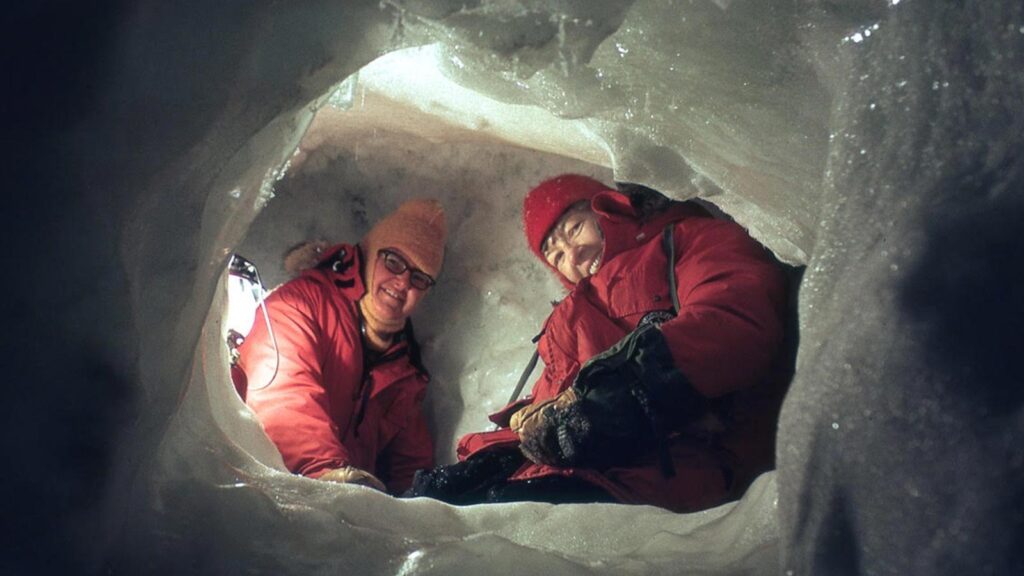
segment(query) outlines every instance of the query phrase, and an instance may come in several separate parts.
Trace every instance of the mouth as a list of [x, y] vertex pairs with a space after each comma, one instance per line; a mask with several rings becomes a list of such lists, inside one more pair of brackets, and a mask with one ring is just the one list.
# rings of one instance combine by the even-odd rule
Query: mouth
[[385, 296], [384, 303], [389, 304], [396, 309], [401, 307], [405, 300], [404, 294], [385, 286], [381, 286], [379, 292]]
[[588, 269], [588, 275], [595, 275], [599, 268], [600, 268], [602, 257], [599, 253], [596, 258], [592, 261]]

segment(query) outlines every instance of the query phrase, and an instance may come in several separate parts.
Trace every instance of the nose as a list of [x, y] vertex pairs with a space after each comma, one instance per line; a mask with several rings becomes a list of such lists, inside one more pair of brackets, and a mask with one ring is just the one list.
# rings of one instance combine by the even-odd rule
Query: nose
[[409, 289], [411, 278], [411, 270], [407, 270], [403, 272], [395, 275], [395, 281], [398, 283], [397, 288]]
[[564, 248], [566, 253], [567, 258], [569, 258], [569, 262], [572, 267], [576, 267], [580, 263], [581, 247], [567, 242]]

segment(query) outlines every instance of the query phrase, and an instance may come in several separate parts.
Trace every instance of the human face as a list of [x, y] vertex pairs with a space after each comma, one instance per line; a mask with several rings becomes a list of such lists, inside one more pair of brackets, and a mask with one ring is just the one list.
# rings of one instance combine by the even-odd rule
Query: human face
[[[426, 276], [423, 272], [410, 266], [408, 257], [396, 248], [388, 248], [379, 251], [375, 260], [372, 290], [373, 297], [371, 301], [376, 313], [380, 318], [391, 321], [402, 322], [409, 317], [428, 290], [418, 288], [412, 285], [411, 278], [414, 273]], [[391, 269], [402, 270], [396, 273]]]
[[598, 222], [598, 217], [587, 205], [569, 208], [554, 226], [541, 247], [545, 260], [567, 280], [573, 284], [596, 273], [601, 267], [604, 248], [604, 238]]

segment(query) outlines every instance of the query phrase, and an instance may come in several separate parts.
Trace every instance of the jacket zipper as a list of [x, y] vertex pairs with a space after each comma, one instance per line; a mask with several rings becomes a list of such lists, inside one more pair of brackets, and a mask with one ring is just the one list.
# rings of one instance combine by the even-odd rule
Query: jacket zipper
[[400, 348], [400, 349], [379, 358], [371, 364], [364, 358], [364, 367], [365, 373], [362, 382], [362, 386], [358, 393], [358, 401], [355, 421], [353, 431], [355, 437], [359, 438], [359, 429], [366, 415], [366, 411], [373, 385], [372, 369], [377, 366], [384, 364], [400, 357], [406, 352], [406, 348]]
[[357, 439], [359, 436], [359, 428], [365, 417], [366, 410], [373, 382], [372, 375], [368, 370], [362, 382], [362, 387], [358, 405], [354, 427], [354, 434]]

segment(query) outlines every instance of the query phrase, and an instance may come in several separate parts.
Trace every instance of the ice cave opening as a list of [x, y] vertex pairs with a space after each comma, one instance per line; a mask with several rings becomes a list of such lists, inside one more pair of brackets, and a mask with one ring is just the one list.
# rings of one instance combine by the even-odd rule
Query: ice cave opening
[[[1024, 421], [1020, 222], [1024, 215], [1024, 6], [1021, 2], [622, 0], [376, 0], [363, 2], [111, 2], [79, 8], [32, 3], [11, 8], [19, 28], [6, 65], [17, 101], [11, 121], [12, 197], [3, 211], [10, 269], [29, 279], [7, 282], [5, 343], [19, 393], [7, 395], [4, 486], [17, 540], [3, 560], [12, 573], [323, 574], [1018, 574], [1024, 572]], [[506, 398], [555, 283], [519, 246], [518, 203], [525, 188], [566, 169], [646, 185], [678, 198], [704, 197], [733, 217], [786, 263], [807, 265], [800, 289], [800, 351], [779, 424], [776, 473], [761, 477], [738, 503], [684, 516], [649, 507], [522, 504], [455, 508], [426, 499], [403, 501], [360, 487], [329, 485], [284, 473], [276, 451], [228, 383], [222, 321], [224, 267], [233, 250], [258, 262], [269, 286], [278, 283], [281, 248], [311, 237], [354, 241], [369, 222], [408, 195], [438, 195], [449, 209], [452, 257], [437, 294], [416, 318], [437, 383], [428, 406], [442, 461], [459, 433], [483, 426], [482, 415]], [[391, 75], [368, 64], [392, 52]]]
[[[325, 96], [284, 169], [262, 188], [261, 209], [235, 251], [257, 264], [266, 289], [288, 279], [282, 262], [285, 249], [304, 240], [350, 241], [360, 238], [374, 221], [411, 196], [438, 197], [450, 216], [451, 236], [444, 273], [414, 321], [433, 378], [425, 404], [439, 462], [453, 462], [455, 440], [464, 433], [490, 427], [485, 415], [503, 405], [531, 354], [533, 336], [563, 289], [523, 246], [520, 209], [523, 193], [542, 179], [565, 172], [584, 173], [612, 183], [611, 157], [581, 124], [534, 107], [505, 104], [457, 86], [437, 69], [438, 47], [431, 46], [390, 53], [360, 70]], [[186, 406], [210, 403], [199, 412], [212, 417], [228, 445], [237, 450], [237, 489], [265, 484], [290, 487], [294, 499], [315, 509], [311, 495], [332, 495], [327, 513], [340, 514], [366, 508], [357, 526], [399, 536], [408, 549], [396, 573], [474, 573], [483, 568], [448, 549], [468, 546], [492, 567], [503, 548], [524, 548], [509, 569], [517, 572], [525, 553], [540, 571], [585, 570], [598, 573], [658, 569], [658, 555], [671, 553], [674, 562], [689, 551], [694, 570], [771, 573], [775, 571], [774, 476], [766, 473], [741, 505], [731, 504], [699, 514], [677, 516], [651, 507], [518, 504], [456, 509], [440, 503], [396, 500], [359, 488], [327, 486], [289, 474], [250, 411], [236, 397], [227, 377], [224, 339], [230, 299], [223, 288], [216, 295], [204, 329], [202, 357], [205, 386], [193, 380]], [[372, 563], [397, 560], [368, 557], [358, 563], [359, 573], [373, 573]], [[396, 524], [390, 517], [416, 514], [419, 522]], [[617, 529], [624, 523], [638, 528], [626, 539]], [[587, 527], [569, 520], [586, 514]], [[356, 562], [347, 554], [344, 563], [355, 568]]]

